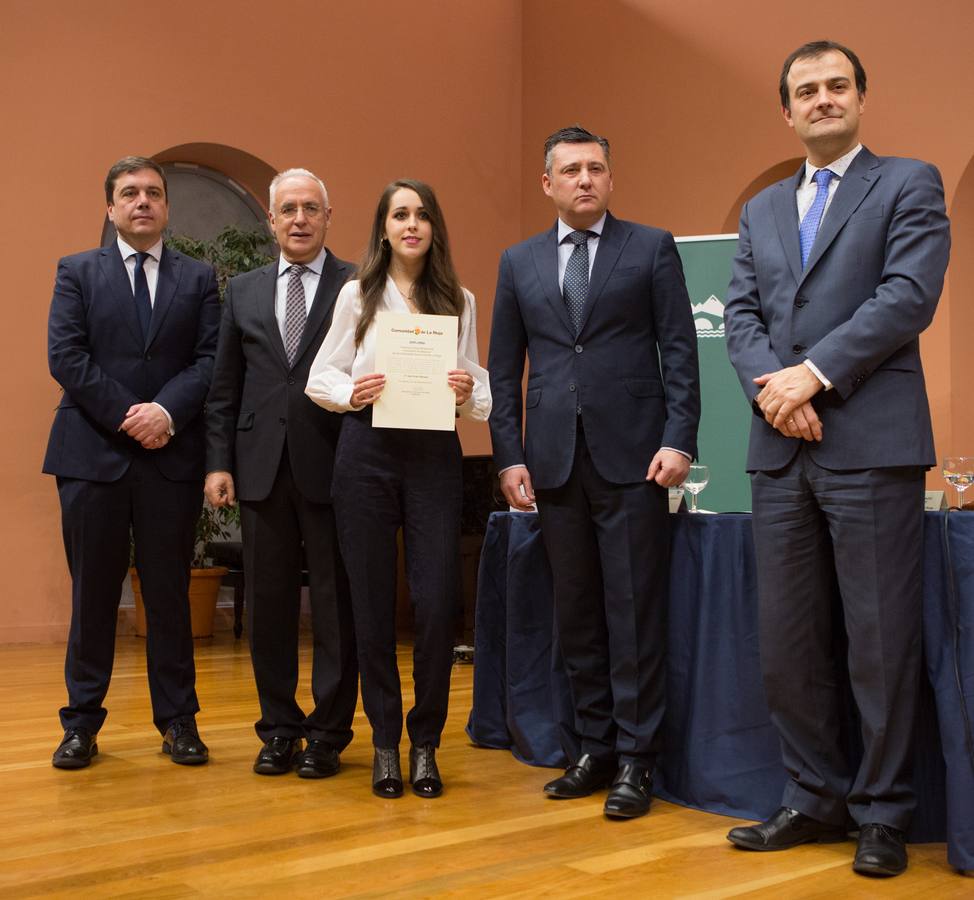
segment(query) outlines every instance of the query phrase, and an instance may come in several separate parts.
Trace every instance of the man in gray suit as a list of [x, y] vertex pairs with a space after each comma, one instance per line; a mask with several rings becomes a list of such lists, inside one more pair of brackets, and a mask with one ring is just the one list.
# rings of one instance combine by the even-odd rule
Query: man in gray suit
[[[761, 825], [731, 829], [729, 841], [751, 850], [781, 850], [801, 843], [846, 841], [850, 815], [860, 833], [853, 870], [863, 875], [896, 876], [908, 865], [903, 835], [915, 805], [911, 754], [920, 669], [922, 542], [924, 471], [936, 462], [918, 338], [933, 317], [942, 287], [950, 243], [941, 179], [935, 167], [916, 160], [875, 156], [858, 141], [867, 77], [855, 53], [839, 44], [824, 41], [804, 45], [786, 59], [779, 84], [783, 114], [807, 150], [807, 161], [794, 176], [764, 190], [744, 206], [725, 316], [728, 351], [754, 410], [747, 467], [752, 474], [753, 525], [758, 567], [761, 658], [766, 694], [789, 776], [780, 810]], [[839, 598], [849, 641], [849, 674], [862, 723], [864, 756], [857, 770], [851, 766], [840, 745], [839, 663], [831, 616]]]
[[[291, 169], [277, 175], [270, 184], [270, 225], [282, 252], [279, 261], [232, 279], [226, 293], [213, 377], [206, 410], [207, 452], [206, 498], [216, 507], [240, 501], [249, 638], [261, 713], [255, 729], [264, 743], [253, 765], [258, 774], [281, 775], [296, 767], [299, 777], [322, 778], [339, 772], [339, 753], [349, 743], [357, 695], [357, 667], [347, 581], [339, 554], [331, 498], [331, 481], [340, 417], [319, 407], [303, 394], [310, 366], [329, 327], [336, 296], [354, 269], [324, 247], [331, 211], [323, 182], [306, 169]], [[298, 635], [302, 567], [307, 562], [313, 638], [312, 687], [314, 709], [306, 716], [295, 698], [298, 676]]]

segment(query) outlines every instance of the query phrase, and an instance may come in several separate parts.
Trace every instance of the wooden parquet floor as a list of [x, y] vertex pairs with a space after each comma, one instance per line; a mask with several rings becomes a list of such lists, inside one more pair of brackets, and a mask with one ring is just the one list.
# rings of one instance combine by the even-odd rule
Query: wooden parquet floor
[[[610, 822], [601, 815], [602, 796], [576, 801], [548, 801], [539, 792], [552, 771], [523, 766], [506, 752], [474, 748], [463, 732], [472, 696], [472, 666], [454, 667], [450, 717], [438, 757], [447, 788], [441, 799], [424, 801], [408, 793], [399, 800], [379, 800], [370, 794], [371, 754], [368, 726], [360, 709], [339, 776], [318, 781], [256, 776], [250, 768], [259, 745], [252, 728], [257, 706], [246, 643], [224, 633], [197, 648], [201, 733], [211, 749], [211, 764], [196, 768], [171, 765], [150, 720], [142, 640], [120, 637], [107, 722], [99, 737], [100, 755], [88, 770], [53, 770], [49, 757], [61, 735], [55, 711], [63, 702], [63, 645], [0, 646], [0, 895], [14, 897], [282, 897], [301, 893], [319, 897], [823, 897], [974, 897], [974, 882], [948, 868], [943, 844], [912, 846], [909, 872], [883, 883], [857, 877], [849, 869], [855, 844], [801, 847], [786, 853], [755, 854], [734, 850], [723, 837], [736, 821], [655, 801], [650, 816], [631, 822]], [[309, 647], [302, 644], [302, 697], [308, 696]], [[411, 688], [409, 647], [399, 653], [404, 680]]]

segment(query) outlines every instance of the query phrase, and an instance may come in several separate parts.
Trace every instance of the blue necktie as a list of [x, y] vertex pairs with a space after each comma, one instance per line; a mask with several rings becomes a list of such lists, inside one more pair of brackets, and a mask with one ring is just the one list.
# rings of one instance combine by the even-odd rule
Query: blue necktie
[[149, 334], [152, 312], [152, 304], [146, 274], [144, 270], [144, 264], [151, 254], [143, 252], [136, 252], [135, 257], [136, 261], [133, 286], [135, 303], [144, 341], [146, 342]]
[[574, 246], [566, 267], [563, 283], [563, 295], [576, 335], [579, 331], [589, 285], [589, 259], [587, 242], [589, 235], [589, 231], [573, 231], [564, 239], [571, 242]]
[[828, 169], [819, 169], [812, 178], [817, 183], [817, 192], [813, 202], [800, 224], [800, 240], [802, 267], [805, 267], [823, 215], [828, 198], [829, 184], [835, 173]]

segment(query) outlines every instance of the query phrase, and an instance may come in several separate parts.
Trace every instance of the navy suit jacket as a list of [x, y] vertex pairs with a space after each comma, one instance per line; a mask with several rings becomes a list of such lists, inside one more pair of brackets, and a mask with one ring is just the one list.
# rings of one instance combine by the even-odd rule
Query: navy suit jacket
[[[49, 317], [48, 346], [50, 372], [64, 390], [52, 427], [42, 471], [62, 477], [108, 482], [122, 478], [136, 454], [147, 454], [167, 479], [192, 482], [204, 475], [203, 405], [210, 382], [219, 321], [217, 282], [212, 267], [164, 247], [161, 256], [149, 336], [144, 341], [129, 278], [116, 242], [108, 246], [60, 259]], [[129, 408], [135, 403], [157, 401], [171, 414], [175, 434], [163, 449], [148, 451], [119, 429]]]
[[[681, 263], [671, 233], [617, 219], [608, 213], [596, 254], [580, 330], [576, 337], [558, 282], [557, 226], [506, 250], [501, 259], [494, 306], [489, 358], [493, 410], [489, 419], [496, 469], [526, 463], [535, 488], [546, 489], [564, 485], [571, 471], [580, 408], [587, 445], [600, 476], [614, 484], [643, 482], [654, 454], [664, 445], [696, 456], [696, 435], [700, 410], [696, 336]], [[522, 406], [522, 380], [526, 353], [531, 362], [525, 402]], [[522, 443], [522, 415], [525, 405], [527, 414]]]
[[207, 402], [207, 472], [226, 471], [233, 475], [236, 494], [243, 501], [263, 501], [271, 492], [286, 441], [289, 463], [296, 486], [309, 501], [329, 504], [335, 452], [342, 416], [319, 407], [304, 393], [310, 367], [329, 328], [336, 298], [355, 267], [328, 252], [293, 365], [289, 365], [275, 312], [275, 303], [278, 262], [232, 278], [226, 291], [213, 383]]
[[[808, 444], [808, 452], [820, 466], [840, 470], [897, 466], [932, 466], [936, 461], [928, 403], [919, 350], [919, 335], [931, 322], [941, 293], [951, 242], [941, 179], [935, 166], [916, 160], [876, 156], [864, 147], [855, 157], [837, 188], [803, 271], [801, 267], [796, 192], [805, 170], [764, 190], [743, 206], [739, 242], [725, 309], [725, 327], [728, 351], [748, 398], [753, 401], [760, 389], [751, 379], [809, 359], [835, 387], [818, 393], [812, 402], [823, 424], [824, 440]], [[753, 419], [747, 463], [748, 471], [781, 469], [791, 461], [802, 442], [774, 431], [757, 411]]]

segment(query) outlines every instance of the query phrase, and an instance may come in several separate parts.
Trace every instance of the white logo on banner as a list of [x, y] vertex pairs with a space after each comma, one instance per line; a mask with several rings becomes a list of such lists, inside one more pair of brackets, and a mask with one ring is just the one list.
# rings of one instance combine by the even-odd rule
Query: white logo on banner
[[697, 338], [724, 338], [725, 334], [723, 321], [724, 305], [715, 295], [711, 294], [704, 302], [697, 304], [691, 304]]

